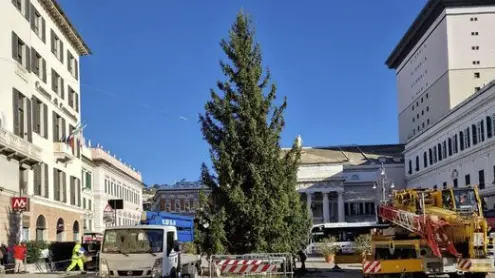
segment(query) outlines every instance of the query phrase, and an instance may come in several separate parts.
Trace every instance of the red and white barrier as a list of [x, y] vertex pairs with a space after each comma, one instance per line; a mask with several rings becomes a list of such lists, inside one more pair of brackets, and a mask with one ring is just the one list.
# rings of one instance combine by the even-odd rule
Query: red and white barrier
[[380, 261], [365, 261], [363, 264], [363, 272], [366, 273], [377, 273], [381, 271], [381, 265]]
[[262, 260], [247, 260], [227, 259], [222, 260], [218, 260], [214, 262], [220, 269], [222, 273], [255, 273], [272, 272], [276, 271], [278, 265], [274, 264], [268, 263]]

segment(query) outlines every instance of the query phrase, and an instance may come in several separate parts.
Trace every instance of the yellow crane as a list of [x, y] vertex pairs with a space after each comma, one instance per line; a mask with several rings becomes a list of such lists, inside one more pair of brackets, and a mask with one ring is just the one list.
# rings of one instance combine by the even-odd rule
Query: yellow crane
[[[482, 206], [477, 187], [473, 186], [461, 188], [449, 188], [441, 190], [423, 189], [406, 189], [392, 192], [392, 200], [383, 202], [379, 207], [379, 216], [381, 220], [392, 224], [392, 228], [388, 230], [390, 236], [373, 236], [373, 259], [363, 261], [363, 272], [365, 276], [372, 275], [399, 273], [418, 273], [418, 269], [422, 269], [421, 274], [436, 274], [447, 273], [453, 276], [463, 274], [467, 277], [483, 277], [490, 272], [495, 272], [494, 261], [488, 255], [487, 247], [489, 226], [483, 215]], [[389, 246], [389, 256], [384, 255], [384, 250], [379, 251], [376, 246]], [[391, 268], [387, 268], [386, 265], [395, 265]], [[397, 245], [401, 251], [396, 252]]]

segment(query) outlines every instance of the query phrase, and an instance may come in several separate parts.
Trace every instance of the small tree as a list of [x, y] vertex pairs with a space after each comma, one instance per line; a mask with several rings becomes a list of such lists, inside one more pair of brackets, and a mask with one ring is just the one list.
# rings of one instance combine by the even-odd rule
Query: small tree
[[337, 243], [337, 239], [335, 237], [331, 236], [332, 237], [325, 238], [322, 242], [321, 251], [324, 257], [327, 258], [330, 256], [334, 255], [340, 250], [340, 246], [335, 243]]
[[354, 243], [354, 249], [358, 252], [364, 255], [370, 254], [372, 250], [371, 249], [371, 235], [369, 234], [362, 234], [355, 238]]

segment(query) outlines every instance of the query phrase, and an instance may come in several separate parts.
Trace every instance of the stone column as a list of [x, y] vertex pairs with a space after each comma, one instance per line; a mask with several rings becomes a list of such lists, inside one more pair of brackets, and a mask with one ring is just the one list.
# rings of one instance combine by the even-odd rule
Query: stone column
[[330, 222], [329, 207], [329, 202], [328, 193], [323, 193], [323, 222], [326, 223]]
[[341, 191], [340, 191], [338, 193], [338, 222], [345, 222], [345, 208], [343, 196], [343, 192]]
[[307, 206], [310, 218], [313, 218], [312, 207], [311, 209], [312, 203], [312, 193], [307, 192], [306, 194], [307, 198]]

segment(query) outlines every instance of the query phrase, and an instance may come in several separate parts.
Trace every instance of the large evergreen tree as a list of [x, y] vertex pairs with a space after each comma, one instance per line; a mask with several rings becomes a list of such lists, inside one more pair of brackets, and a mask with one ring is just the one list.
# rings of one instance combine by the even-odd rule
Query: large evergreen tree
[[286, 98], [280, 106], [273, 104], [276, 97], [276, 86], [271, 82], [269, 70], [263, 71], [260, 45], [255, 42], [254, 29], [249, 16], [240, 11], [229, 33], [229, 40], [222, 40], [220, 44], [230, 62], [219, 62], [226, 80], [217, 82], [217, 90], [211, 90], [211, 99], [206, 103], [204, 114], [199, 116], [204, 138], [209, 144], [214, 175], [203, 163], [202, 170], [202, 182], [211, 189], [211, 194], [201, 202], [202, 209], [199, 216], [208, 218], [211, 222], [207, 234], [199, 234], [198, 239], [203, 251], [212, 254], [224, 252], [234, 254], [254, 252], [292, 252], [300, 248], [307, 239], [311, 223], [306, 208], [302, 206], [299, 195], [296, 190], [297, 172], [297, 164], [300, 154], [300, 149], [295, 143], [290, 151], [282, 152], [280, 145], [280, 135], [284, 125], [283, 113], [287, 106]]

